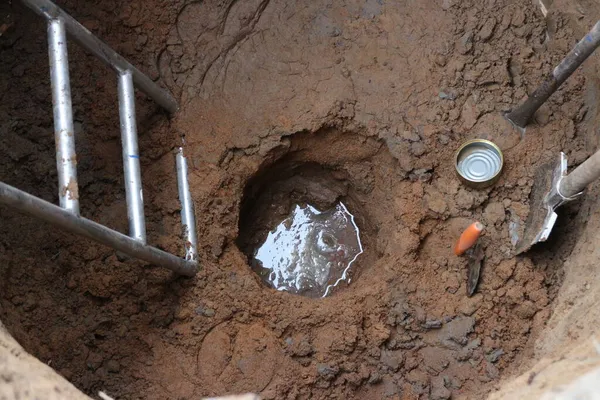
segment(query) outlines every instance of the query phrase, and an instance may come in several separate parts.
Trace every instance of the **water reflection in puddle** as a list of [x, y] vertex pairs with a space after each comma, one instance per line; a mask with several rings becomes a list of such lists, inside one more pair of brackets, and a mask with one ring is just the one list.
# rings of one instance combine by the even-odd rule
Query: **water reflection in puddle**
[[296, 205], [291, 214], [269, 233], [265, 241], [255, 252], [253, 268], [265, 282], [276, 289], [313, 297], [324, 297], [331, 293], [332, 288], [340, 283], [348, 280], [348, 273], [353, 263], [363, 251], [359, 230], [352, 215], [341, 201], [332, 210], [320, 211], [309, 205], [302, 206]]

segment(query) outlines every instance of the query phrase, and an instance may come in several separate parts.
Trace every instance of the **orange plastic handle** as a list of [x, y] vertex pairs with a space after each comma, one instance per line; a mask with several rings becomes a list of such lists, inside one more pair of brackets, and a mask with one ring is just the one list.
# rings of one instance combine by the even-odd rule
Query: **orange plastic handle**
[[464, 230], [457, 242], [454, 249], [454, 253], [457, 255], [461, 255], [467, 250], [473, 246], [476, 242], [484, 228], [483, 224], [477, 221], [472, 224]]

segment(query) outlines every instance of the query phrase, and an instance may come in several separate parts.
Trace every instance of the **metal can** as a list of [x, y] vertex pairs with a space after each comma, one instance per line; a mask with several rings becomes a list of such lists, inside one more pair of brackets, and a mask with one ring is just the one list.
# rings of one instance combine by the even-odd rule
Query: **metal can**
[[502, 170], [504, 161], [502, 152], [498, 146], [492, 142], [484, 139], [474, 139], [466, 142], [456, 151], [455, 160], [455, 168], [460, 179], [464, 184], [477, 189], [488, 187], [494, 184], [498, 179]]

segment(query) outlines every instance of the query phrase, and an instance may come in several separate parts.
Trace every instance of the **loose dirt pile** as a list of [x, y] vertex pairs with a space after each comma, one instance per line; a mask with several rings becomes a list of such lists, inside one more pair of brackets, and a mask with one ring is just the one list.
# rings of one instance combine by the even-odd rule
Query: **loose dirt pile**
[[[597, 111], [583, 101], [584, 76], [578, 72], [544, 105], [522, 141], [512, 132], [499, 132], [493, 126], [499, 114], [520, 102], [565, 54], [575, 37], [566, 18], [556, 13], [547, 24], [531, 2], [487, 1], [439, 1], [395, 2], [379, 0], [333, 2], [257, 1], [198, 2], [146, 1], [63, 2], [59, 4], [154, 79], [160, 78], [181, 100], [182, 109], [172, 121], [139, 95], [138, 114], [149, 243], [182, 255], [172, 148], [184, 140], [191, 163], [190, 183], [196, 204], [202, 270], [194, 280], [177, 277], [155, 267], [122, 258], [109, 249], [62, 234], [54, 229], [0, 207], [0, 318], [26, 350], [48, 364], [86, 393], [102, 390], [119, 398], [185, 398], [248, 391], [260, 392], [264, 398], [480, 398], [494, 388], [499, 379], [526, 367], [535, 341], [548, 320], [562, 279], [562, 264], [571, 251], [588, 213], [574, 205], [565, 209], [549, 243], [520, 258], [512, 257], [513, 242], [528, 214], [528, 199], [536, 167], [566, 152], [572, 165], [590, 155], [592, 132], [585, 124]], [[365, 239], [366, 253], [359, 258], [351, 284], [325, 299], [310, 299], [268, 289], [249, 268], [245, 246], [253, 237], [245, 222], [256, 210], [242, 201], [255, 181], [267, 186], [283, 166], [309, 164], [327, 171], [344, 189], [335, 196], [347, 196]], [[0, 147], [6, 156], [0, 159], [0, 179], [56, 203], [51, 106], [43, 21], [15, 3], [0, 5], [0, 16], [11, 14], [12, 28], [0, 37]], [[125, 232], [126, 226], [115, 76], [73, 44], [70, 49], [83, 216]], [[460, 185], [453, 172], [453, 154], [461, 142], [474, 137], [491, 137], [503, 146], [506, 167], [498, 184], [481, 192]], [[485, 260], [477, 296], [466, 297], [466, 259], [453, 256], [452, 247], [461, 230], [476, 219], [485, 223]]]

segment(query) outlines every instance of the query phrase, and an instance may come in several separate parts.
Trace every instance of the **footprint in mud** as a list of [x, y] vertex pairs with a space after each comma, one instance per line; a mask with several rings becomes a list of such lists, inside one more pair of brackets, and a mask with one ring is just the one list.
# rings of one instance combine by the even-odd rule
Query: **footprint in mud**
[[273, 378], [277, 364], [278, 346], [276, 339], [272, 334], [260, 324], [246, 325], [235, 325], [227, 323], [218, 326], [205, 337], [198, 355], [197, 363], [199, 376], [215, 393], [234, 392], [232, 393], [260, 392], [266, 388]]

